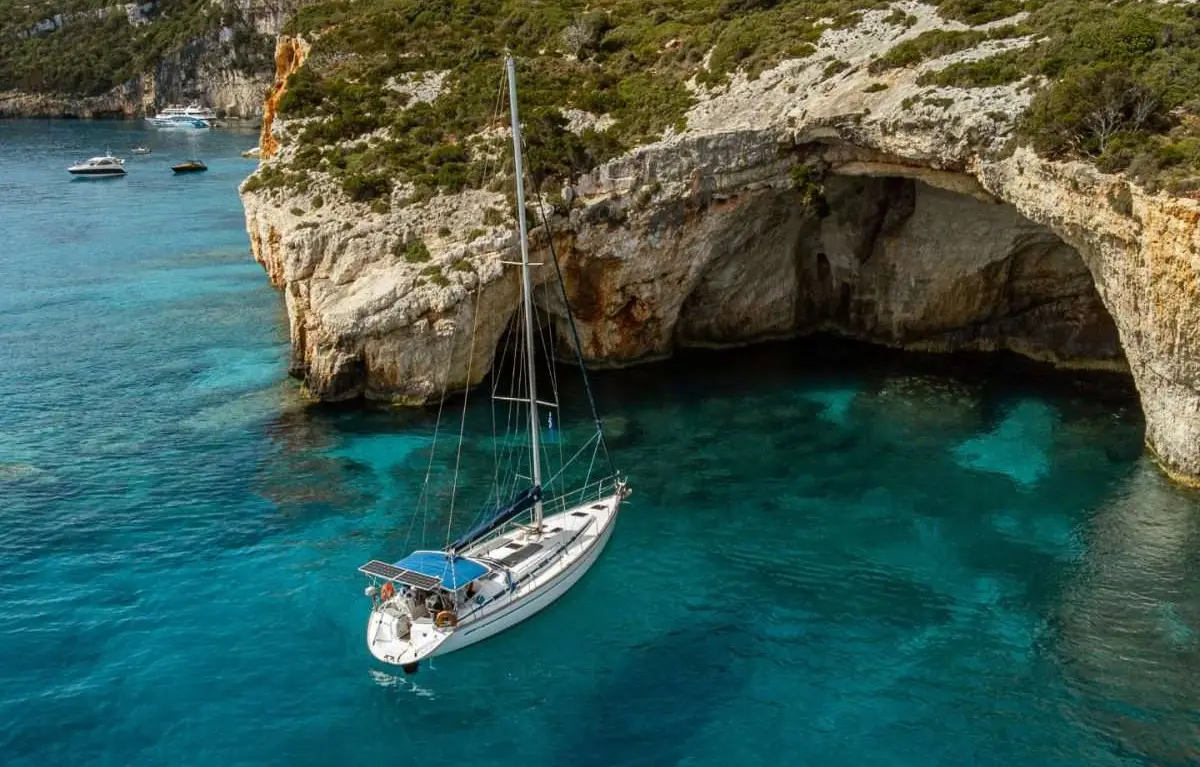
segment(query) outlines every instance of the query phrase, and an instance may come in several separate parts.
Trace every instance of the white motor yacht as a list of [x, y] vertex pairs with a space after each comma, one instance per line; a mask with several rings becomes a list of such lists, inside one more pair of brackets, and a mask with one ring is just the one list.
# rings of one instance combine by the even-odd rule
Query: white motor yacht
[[147, 117], [148, 122], [156, 127], [181, 128], [210, 128], [217, 117], [216, 113], [210, 108], [200, 106], [196, 101], [186, 106], [169, 105], [153, 117]]
[[91, 158], [68, 167], [68, 172], [73, 175], [88, 177], [99, 177], [122, 176], [126, 174], [123, 159], [114, 157], [109, 153], [104, 156]]
[[166, 116], [160, 115], [146, 119], [152, 126], [160, 128], [173, 128], [202, 129], [211, 128], [211, 124], [207, 120], [197, 117], [180, 114], [174, 114]]

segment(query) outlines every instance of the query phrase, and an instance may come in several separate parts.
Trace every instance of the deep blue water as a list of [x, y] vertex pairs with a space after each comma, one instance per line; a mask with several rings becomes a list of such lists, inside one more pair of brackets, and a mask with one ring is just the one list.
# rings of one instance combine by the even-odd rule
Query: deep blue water
[[[1118, 385], [1036, 374], [1010, 360], [991, 359], [978, 373], [836, 345], [794, 343], [724, 354], [686, 354], [671, 363], [597, 376], [597, 392], [612, 420], [614, 453], [636, 488], [605, 557], [569, 595], [539, 617], [405, 679], [374, 666], [362, 642], [367, 606], [356, 567], [371, 556], [399, 556], [433, 432], [430, 413], [305, 408], [286, 373], [286, 321], [279, 298], [250, 258], [235, 186], [253, 167], [237, 153], [257, 142], [253, 133], [161, 134], [123, 123], [0, 122], [0, 762], [6, 765], [396, 764], [435, 757], [476, 765], [890, 765], [1103, 766], [1200, 764], [1200, 496], [1169, 486], [1142, 455], [1138, 407]], [[64, 166], [110, 147], [117, 153], [150, 142], [154, 155], [130, 159], [127, 179], [73, 182]], [[174, 179], [167, 166], [192, 155], [208, 162], [209, 173]], [[483, 466], [487, 451], [468, 446], [467, 468]], [[486, 423], [486, 410], [472, 406], [471, 422]], [[443, 480], [451, 455], [434, 465]]]

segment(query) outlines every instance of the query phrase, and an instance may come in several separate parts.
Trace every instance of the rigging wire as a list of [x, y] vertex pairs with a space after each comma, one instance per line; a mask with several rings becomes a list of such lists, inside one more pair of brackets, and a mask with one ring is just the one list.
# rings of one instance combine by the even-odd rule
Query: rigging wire
[[538, 214], [547, 233], [548, 248], [555, 268], [562, 299], [566, 308], [566, 315], [572, 335], [577, 362], [581, 370], [581, 376], [595, 425], [600, 435], [600, 445], [603, 449], [605, 459], [613, 476], [618, 473], [611, 456], [603, 432], [601, 420], [598, 413], [583, 357], [578, 330], [570, 306], [561, 269], [554, 244], [553, 233], [548, 217], [544, 214], [544, 203], [540, 183], [534, 178], [534, 190], [538, 203]]
[[[445, 370], [442, 380], [442, 386], [427, 467], [421, 491], [416, 506], [416, 513], [411, 518], [405, 537], [404, 547], [407, 548], [415, 527], [416, 518], [420, 516], [422, 523], [421, 542], [425, 540], [431, 501], [430, 484], [448, 385], [454, 354], [454, 343], [458, 329], [455, 322], [451, 335]], [[460, 428], [458, 451], [455, 468], [454, 481], [451, 490], [450, 517], [452, 521], [458, 469], [464, 435], [466, 399], [464, 396], [463, 418]], [[497, 96], [492, 112], [490, 124], [494, 124], [499, 115], [505, 80], [503, 73], [498, 79]], [[491, 155], [485, 155], [480, 174], [480, 187], [487, 178], [492, 160]], [[473, 353], [475, 338], [475, 325], [472, 327], [472, 358], [468, 363], [468, 384], [470, 377], [470, 366], [473, 361]], [[476, 309], [473, 321], [477, 323], [479, 296], [482, 286], [476, 285]]]
[[[559, 457], [559, 465], [562, 466], [563, 446], [561, 398], [558, 385], [558, 379], [552, 345], [552, 337], [548, 326], [541, 323], [536, 323], [538, 330], [538, 337], [541, 342], [550, 375], [551, 390], [553, 395], [553, 409], [559, 412], [560, 418], [557, 443]], [[545, 302], [549, 292], [544, 282], [541, 286]], [[548, 491], [551, 487], [551, 483], [546, 481], [545, 486]], [[548, 411], [548, 416], [553, 418], [553, 411]], [[536, 304], [534, 310], [536, 315]]]
[[[420, 515], [422, 524], [421, 542], [426, 541], [427, 523], [430, 501], [430, 483], [440, 428], [453, 355], [448, 353], [445, 371], [442, 377], [442, 390], [439, 398], [438, 409], [426, 473], [417, 505], [417, 514], [412, 517], [409, 528], [406, 534], [404, 547], [407, 548], [415, 525], [416, 517]], [[451, 350], [453, 347], [453, 333], [457, 332], [456, 326], [451, 337]]]
[[445, 543], [444, 547], [448, 547], [450, 541], [457, 490], [457, 484], [465, 435], [465, 429], [468, 405], [478, 323], [480, 297], [482, 292], [481, 286], [476, 285], [476, 299], [473, 312], [471, 337], [466, 375], [467, 388], [463, 396], [463, 403], [460, 424], [459, 440], [452, 481]]

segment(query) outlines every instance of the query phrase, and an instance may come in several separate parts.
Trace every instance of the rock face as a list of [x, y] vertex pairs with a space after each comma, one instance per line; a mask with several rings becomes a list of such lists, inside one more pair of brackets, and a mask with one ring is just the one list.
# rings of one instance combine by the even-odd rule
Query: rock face
[[101, 96], [93, 97], [80, 97], [12, 91], [0, 92], [0, 118], [61, 118], [133, 117], [141, 110], [142, 98], [140, 83], [134, 82], [114, 89]]
[[267, 94], [263, 107], [260, 146], [260, 158], [267, 160], [276, 154], [280, 144], [274, 134], [275, 122], [279, 101], [285, 92], [285, 85], [289, 77], [301, 67], [308, 55], [309, 47], [301, 40], [287, 37], [277, 44], [274, 58], [275, 64], [275, 74], [273, 84]]
[[239, 20], [234, 26], [223, 27], [190, 41], [179, 50], [160, 60], [153, 68], [100, 96], [87, 97], [68, 94], [50, 94], [15, 91], [0, 92], [0, 117], [49, 118], [133, 117], [155, 112], [168, 104], [196, 101], [209, 106], [224, 118], [259, 119], [263, 112], [263, 97], [273, 80], [270, 52], [273, 38], [279, 33], [294, 4], [291, 0], [275, 0], [269, 3], [236, 0], [227, 4], [228, 11]]
[[[865, 68], [870, 56], [921, 30], [926, 20], [908, 33], [880, 23], [870, 11], [858, 29], [826, 31], [817, 55], [701, 95], [683, 130], [599, 167], [569, 191], [570, 211], [553, 222], [568, 295], [588, 364], [620, 366], [662, 357], [683, 346], [724, 346], [821, 331], [922, 350], [1007, 349], [1063, 366], [1130, 371], [1142, 397], [1149, 445], [1170, 474], [1187, 481], [1200, 475], [1200, 203], [1142, 193], [1119, 177], [1102, 175], [1082, 165], [1052, 163], [1011, 145], [1012, 122], [1029, 96], [1016, 88], [920, 89], [914, 81], [924, 66], [871, 78]], [[476, 191], [405, 207], [398, 189], [387, 214], [369, 214], [317, 178], [307, 192], [243, 191], [254, 256], [286, 295], [293, 343], [293, 370], [318, 399], [370, 398], [419, 403], [482, 381], [519, 299], [516, 270], [500, 262], [516, 258], [511, 224], [484, 226], [484, 210], [506, 207], [502, 193]], [[561, 299], [553, 290], [538, 289], [535, 297], [566, 339]], [[421, 236], [433, 259], [417, 264], [398, 254], [404, 236]], [[850, 67], [828, 78], [819, 54], [834, 54]], [[534, 231], [535, 261], [547, 261], [545, 233]], [[547, 285], [552, 273], [542, 268], [535, 279]]]

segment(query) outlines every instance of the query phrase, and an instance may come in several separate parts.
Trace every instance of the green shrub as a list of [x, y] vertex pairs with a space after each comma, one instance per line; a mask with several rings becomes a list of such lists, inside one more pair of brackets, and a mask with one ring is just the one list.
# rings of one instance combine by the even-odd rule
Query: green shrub
[[910, 66], [929, 60], [972, 48], [987, 40], [1005, 39], [1026, 34], [1031, 30], [1024, 27], [1011, 25], [987, 31], [979, 30], [949, 30], [939, 29], [927, 31], [916, 37], [899, 43], [883, 56], [871, 62], [869, 71], [876, 74], [890, 69]]
[[418, 263], [430, 261], [431, 255], [426, 245], [422, 239], [416, 236], [406, 237], [406, 238], [398, 243], [393, 250], [393, 253], [398, 256], [402, 256], [407, 263]]
[[792, 166], [789, 174], [793, 188], [799, 193], [802, 203], [807, 206], [815, 205], [824, 198], [824, 190], [819, 173], [811, 166], [801, 163]]
[[[1054, 156], [1081, 154], [1099, 158], [1114, 151], [1106, 164], [1111, 171], [1123, 169], [1148, 132], [1164, 120], [1161, 99], [1155, 91], [1124, 68], [1116, 65], [1096, 65], [1074, 70], [1050, 88], [1036, 95], [1021, 128], [1038, 152]], [[1118, 157], [1126, 157], [1123, 163]]]
[[1009, 17], [1022, 10], [1023, 4], [1020, 0], [943, 0], [937, 3], [939, 15], [948, 19], [960, 21], [970, 25], [979, 25]]
[[440, 266], [432, 264], [423, 268], [419, 274], [427, 278], [429, 282], [442, 287], [448, 286], [451, 282], [442, 272]]
[[920, 86], [930, 85], [964, 87], [991, 87], [1009, 84], [1021, 80], [1029, 74], [1028, 65], [1024, 63], [1024, 54], [1019, 51], [1008, 51], [987, 58], [970, 61], [954, 63], [940, 70], [922, 73], [916, 80]]
[[483, 223], [487, 226], [498, 226], [507, 223], [509, 219], [501, 209], [493, 207], [488, 207], [483, 214]]
[[390, 179], [378, 173], [355, 173], [343, 178], [343, 188], [354, 202], [367, 202], [390, 195], [392, 187]]
[[901, 9], [896, 8], [884, 19], [885, 23], [906, 28], [910, 28], [916, 24], [918, 20], [916, 16], [907, 13]]
[[827, 64], [823, 71], [822, 78], [827, 79], [849, 68], [850, 65], [847, 62], [835, 59]]
[[878, 93], [881, 91], [886, 91], [888, 87], [887, 83], [872, 83], [863, 89], [863, 93]]

